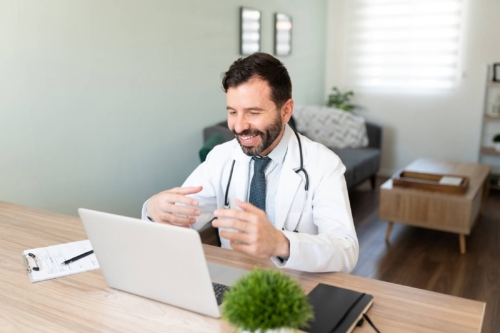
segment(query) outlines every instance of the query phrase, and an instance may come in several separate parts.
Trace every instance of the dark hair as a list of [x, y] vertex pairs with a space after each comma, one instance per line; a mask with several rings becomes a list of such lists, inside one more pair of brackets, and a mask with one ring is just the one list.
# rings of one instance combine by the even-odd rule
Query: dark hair
[[286, 68], [279, 60], [266, 53], [257, 52], [245, 58], [240, 58], [231, 65], [228, 71], [223, 74], [222, 83], [224, 91], [227, 92], [228, 88], [236, 87], [247, 82], [253, 78], [258, 78], [264, 80], [269, 84], [271, 91], [271, 99], [280, 110], [284, 103], [292, 97], [292, 85], [290, 77]]

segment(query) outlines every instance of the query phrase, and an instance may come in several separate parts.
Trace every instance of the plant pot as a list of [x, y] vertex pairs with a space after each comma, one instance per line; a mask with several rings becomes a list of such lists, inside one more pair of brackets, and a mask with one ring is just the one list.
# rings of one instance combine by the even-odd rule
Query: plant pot
[[494, 142], [494, 149], [499, 152], [500, 152], [500, 142]]

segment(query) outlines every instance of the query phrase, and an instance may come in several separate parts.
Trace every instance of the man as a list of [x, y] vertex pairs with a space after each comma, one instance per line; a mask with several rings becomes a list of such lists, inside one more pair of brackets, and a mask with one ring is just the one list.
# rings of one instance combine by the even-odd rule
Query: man
[[[286, 69], [280, 61], [266, 53], [256, 53], [246, 58], [235, 61], [225, 74], [222, 82], [226, 95], [229, 128], [235, 136], [234, 140], [215, 147], [200, 166], [190, 175], [181, 188], [176, 188], [156, 194], [145, 203], [143, 209], [143, 219], [185, 227], [198, 229], [215, 217], [211, 225], [219, 229], [222, 247], [229, 248], [259, 257], [269, 258], [279, 267], [315, 272], [337, 271], [350, 272], [357, 262], [359, 247], [352, 219], [344, 175], [345, 168], [340, 160], [331, 150], [300, 135], [296, 135], [288, 125], [294, 106], [291, 81]], [[300, 170], [302, 157], [304, 171]]]

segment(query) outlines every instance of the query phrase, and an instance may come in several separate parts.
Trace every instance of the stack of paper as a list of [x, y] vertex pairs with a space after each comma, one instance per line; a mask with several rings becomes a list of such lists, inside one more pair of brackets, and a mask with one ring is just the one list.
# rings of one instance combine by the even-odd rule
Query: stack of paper
[[463, 179], [461, 177], [457, 177], [445, 176], [440, 179], [439, 184], [447, 185], [460, 186], [460, 183], [461, 185]]

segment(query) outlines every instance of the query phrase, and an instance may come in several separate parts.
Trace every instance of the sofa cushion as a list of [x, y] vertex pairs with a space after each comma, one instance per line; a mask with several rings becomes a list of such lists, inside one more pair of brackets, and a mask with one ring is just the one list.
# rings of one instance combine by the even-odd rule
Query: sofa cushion
[[345, 166], [346, 168], [345, 176], [348, 188], [358, 184], [364, 180], [375, 174], [378, 170], [380, 159], [380, 150], [371, 148], [347, 148], [341, 149], [335, 148], [331, 149], [337, 154]]
[[294, 115], [298, 130], [303, 133], [312, 140], [323, 144], [328, 147], [345, 148], [349, 147], [354, 148], [368, 147], [368, 142], [367, 131], [364, 119], [361, 117], [346, 111], [336, 109], [322, 106], [296, 106], [294, 109]]

